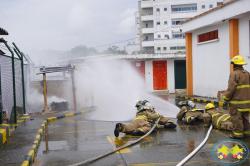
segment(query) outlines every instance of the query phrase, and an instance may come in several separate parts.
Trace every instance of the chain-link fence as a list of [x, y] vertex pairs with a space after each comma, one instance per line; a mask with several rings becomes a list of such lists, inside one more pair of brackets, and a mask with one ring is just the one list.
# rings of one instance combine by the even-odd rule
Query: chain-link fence
[[23, 60], [23, 55], [22, 53], [17, 51], [17, 49], [12, 46], [11, 47], [6, 45], [5, 40], [0, 43], [0, 88], [1, 96], [0, 101], [1, 99], [0, 119], [0, 123], [8, 122], [11, 123], [17, 123], [17, 117], [22, 114], [26, 112], [26, 102], [25, 98], [26, 98], [25, 88], [27, 80], [27, 74], [28, 72], [27, 65], [24, 65]]

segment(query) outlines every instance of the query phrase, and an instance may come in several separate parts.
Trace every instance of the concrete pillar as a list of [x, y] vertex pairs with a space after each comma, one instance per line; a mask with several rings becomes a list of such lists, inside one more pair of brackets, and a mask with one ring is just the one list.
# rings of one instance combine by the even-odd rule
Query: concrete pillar
[[192, 33], [186, 33], [185, 37], [186, 39], [186, 67], [187, 83], [187, 95], [191, 96], [192, 94], [193, 96], [193, 69], [192, 52]]
[[[239, 54], [239, 23], [238, 19], [232, 19], [230, 20], [229, 21], [229, 47], [230, 59]], [[231, 72], [233, 70], [233, 66], [231, 64], [230, 69]]]

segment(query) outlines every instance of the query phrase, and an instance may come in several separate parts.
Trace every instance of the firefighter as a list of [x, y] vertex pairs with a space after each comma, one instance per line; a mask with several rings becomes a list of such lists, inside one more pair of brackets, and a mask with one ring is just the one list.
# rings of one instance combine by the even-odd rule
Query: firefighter
[[249, 136], [250, 134], [249, 114], [250, 108], [250, 75], [248, 71], [244, 70], [243, 65], [246, 65], [246, 62], [242, 55], [237, 55], [231, 59], [231, 64], [233, 64], [233, 72], [231, 72], [228, 83], [228, 89], [221, 93], [221, 98], [225, 101], [229, 103], [229, 112], [231, 116], [231, 120], [234, 126], [233, 125], [233, 130], [231, 136], [233, 138], [242, 138], [245, 136]]
[[205, 125], [208, 126], [212, 123], [213, 127], [217, 129], [226, 130], [232, 131], [233, 130], [233, 126], [232, 119], [230, 115], [230, 114], [223, 112], [219, 110], [216, 110], [215, 105], [211, 103], [208, 103], [205, 107], [205, 113], [203, 115], [203, 120]]
[[177, 126], [167, 118], [163, 116], [156, 112], [152, 106], [151, 106], [147, 100], [143, 100], [145, 101], [138, 101], [136, 105], [137, 110], [136, 117], [129, 123], [125, 124], [121, 123], [117, 123], [114, 131], [114, 135], [117, 137], [118, 137], [120, 132], [127, 134], [134, 135], [143, 135], [147, 133], [151, 128], [155, 121], [159, 118], [160, 118], [159, 124], [162, 125], [164, 125], [165, 128], [174, 128]]
[[187, 124], [193, 124], [194, 122], [203, 121], [203, 114], [204, 110], [202, 109], [198, 109], [193, 101], [180, 101], [178, 104], [181, 108], [179, 113], [177, 115], [177, 119], [180, 121], [182, 121]]
[[144, 99], [143, 104], [144, 106], [142, 107], [144, 111], [143, 112], [147, 117], [149, 122], [152, 123], [153, 123], [158, 119], [160, 118], [159, 122], [159, 126], [160, 125], [164, 126], [164, 128], [176, 128], [176, 124], [172, 123], [174, 122], [170, 120], [171, 119], [166, 117], [162, 115], [161, 115], [157, 112], [156, 112], [154, 107], [153, 107], [149, 101], [145, 100]]

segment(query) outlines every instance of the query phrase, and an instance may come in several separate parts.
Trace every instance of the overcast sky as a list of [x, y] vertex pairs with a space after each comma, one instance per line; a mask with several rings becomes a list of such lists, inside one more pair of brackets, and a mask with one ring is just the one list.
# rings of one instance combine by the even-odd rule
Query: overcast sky
[[137, 0], [0, 0], [0, 27], [4, 28], [10, 33], [9, 40], [13, 40], [25, 51], [30, 54], [35, 50], [53, 49], [58, 50], [67, 50], [77, 45], [81, 45], [95, 46], [127, 39], [135, 36], [135, 13], [137, 9]]

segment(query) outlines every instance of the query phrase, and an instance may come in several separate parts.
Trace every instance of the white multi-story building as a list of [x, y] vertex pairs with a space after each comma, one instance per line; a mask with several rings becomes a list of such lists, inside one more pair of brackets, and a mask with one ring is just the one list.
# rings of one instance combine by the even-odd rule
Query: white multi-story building
[[140, 41], [141, 52], [146, 53], [162, 54], [167, 53], [174, 53], [178, 52], [183, 53], [185, 52], [185, 36], [182, 31], [181, 24], [186, 20], [210, 9], [222, 4], [223, 0], [139, 0], [138, 7], [139, 5], [139, 12], [137, 20], [138, 25], [138, 37]]

